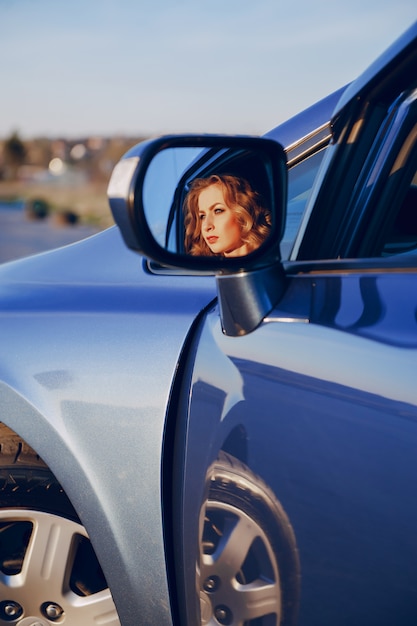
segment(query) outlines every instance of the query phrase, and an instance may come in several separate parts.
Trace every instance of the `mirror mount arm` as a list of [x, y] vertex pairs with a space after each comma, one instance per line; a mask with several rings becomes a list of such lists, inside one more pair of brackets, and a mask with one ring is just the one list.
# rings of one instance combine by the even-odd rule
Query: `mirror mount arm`
[[220, 274], [216, 275], [221, 321], [224, 334], [228, 336], [241, 336], [254, 331], [277, 304], [285, 291], [286, 279], [281, 262], [270, 266], [237, 274]]

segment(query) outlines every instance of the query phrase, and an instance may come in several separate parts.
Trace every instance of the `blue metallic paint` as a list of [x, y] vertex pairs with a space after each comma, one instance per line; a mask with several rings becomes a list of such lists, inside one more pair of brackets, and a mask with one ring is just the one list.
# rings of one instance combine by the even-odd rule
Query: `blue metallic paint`
[[47, 463], [63, 486], [90, 535], [111, 589], [122, 623], [135, 624], [139, 613], [144, 623], [171, 624], [171, 618], [164, 555], [161, 502], [161, 461], [166, 409], [182, 348], [191, 324], [215, 293], [213, 278], [150, 275], [145, 271], [141, 259], [124, 247], [117, 229], [113, 228], [100, 235], [66, 248], [0, 267], [0, 346], [0, 402], [3, 422], [22, 436]]
[[[415, 366], [417, 350], [415, 279], [414, 272], [384, 275], [355, 272], [323, 276], [293, 278], [285, 299], [256, 332], [237, 339], [223, 336], [216, 309], [208, 315], [203, 327], [190, 382], [191, 396], [187, 421], [187, 449], [184, 485], [184, 571], [196, 560], [196, 519], [189, 516], [199, 493], [202, 498], [206, 469], [230, 437], [235, 432], [246, 435], [246, 463], [271, 486], [287, 513], [295, 533], [300, 553], [302, 582], [299, 625], [347, 624], [394, 623], [413, 626], [417, 618], [417, 577], [415, 565], [417, 556], [417, 471], [417, 398], [415, 390]], [[297, 302], [297, 311], [292, 310], [291, 302]]]
[[[123, 624], [136, 624], [140, 613], [144, 623], [169, 624], [172, 620], [165, 568], [161, 502], [161, 463], [167, 407], [185, 340], [196, 317], [216, 297], [214, 277], [151, 274], [147, 271], [145, 261], [126, 248], [117, 228], [113, 227], [100, 234], [67, 247], [0, 266], [0, 401], [2, 421], [21, 436], [46, 462], [64, 488], [89, 534], [110, 587]], [[297, 117], [295, 126], [289, 122], [269, 134], [276, 139], [293, 143], [316, 128], [327, 121], [337, 98], [337, 93]]]

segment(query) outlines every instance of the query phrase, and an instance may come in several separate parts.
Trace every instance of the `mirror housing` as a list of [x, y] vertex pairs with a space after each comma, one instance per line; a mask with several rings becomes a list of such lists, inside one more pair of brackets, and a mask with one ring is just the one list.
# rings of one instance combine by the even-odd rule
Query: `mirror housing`
[[[185, 135], [181, 136], [166, 136], [140, 143], [127, 152], [114, 169], [108, 187], [108, 196], [112, 214], [128, 247], [164, 266], [200, 272], [228, 274], [270, 266], [280, 261], [280, 241], [284, 231], [287, 183], [286, 158], [283, 147], [271, 139], [241, 136]], [[180, 248], [172, 250], [167, 242], [169, 233], [166, 223], [166, 240], [162, 241], [158, 236], [157, 227], [152, 224], [153, 217], [159, 210], [156, 196], [165, 196], [167, 220], [171, 220], [175, 206], [178, 214], [182, 211], [181, 204], [186, 186], [194, 177], [208, 175], [220, 169], [224, 170], [243, 167], [249, 175], [256, 170], [261, 172], [264, 187], [268, 196], [272, 224], [269, 235], [259, 248], [244, 256], [192, 256]], [[163, 165], [165, 155], [169, 155], [171, 161], [179, 162], [178, 156], [187, 157], [178, 168], [176, 181], [170, 169]], [[177, 242], [182, 237], [177, 234]]]

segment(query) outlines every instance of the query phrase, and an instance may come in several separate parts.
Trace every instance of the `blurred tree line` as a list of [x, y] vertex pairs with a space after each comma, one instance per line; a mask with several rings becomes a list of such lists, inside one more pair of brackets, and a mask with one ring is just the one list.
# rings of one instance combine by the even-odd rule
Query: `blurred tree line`
[[124, 153], [145, 137], [83, 137], [75, 139], [41, 137], [24, 141], [16, 130], [10, 136], [0, 140], [0, 202], [24, 201], [27, 207], [47, 207], [43, 213], [51, 213], [71, 216], [76, 220], [93, 223], [100, 227], [106, 227], [112, 223], [106, 192], [111, 172]]
[[138, 142], [142, 141], [145, 137], [85, 137], [77, 139], [55, 138], [56, 139], [38, 138], [24, 141], [17, 131], [13, 131], [10, 136], [0, 141], [0, 180], [28, 180], [49, 168], [53, 159], [59, 159], [63, 170], [83, 171], [89, 181], [108, 181], [109, 177], [114, 166], [125, 152]]
[[[3, 160], [4, 164], [3, 169], [10, 172], [11, 178], [16, 178], [20, 166], [22, 166], [26, 158], [26, 147], [16, 131], [4, 142], [3, 153]], [[0, 175], [2, 173], [0, 169]]]

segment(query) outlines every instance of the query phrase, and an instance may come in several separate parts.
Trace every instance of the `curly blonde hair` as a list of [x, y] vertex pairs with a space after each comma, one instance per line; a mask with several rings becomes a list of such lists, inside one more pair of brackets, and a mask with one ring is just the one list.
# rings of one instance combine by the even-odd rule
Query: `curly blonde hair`
[[190, 189], [184, 201], [185, 251], [192, 255], [215, 256], [203, 238], [202, 233], [198, 202], [201, 191], [213, 185], [218, 185], [222, 187], [226, 204], [234, 210], [237, 221], [241, 228], [241, 241], [246, 244], [250, 253], [258, 248], [266, 238], [271, 228], [271, 218], [270, 211], [264, 207], [260, 194], [253, 190], [247, 180], [231, 175], [216, 175], [205, 178], [197, 178], [191, 184]]

